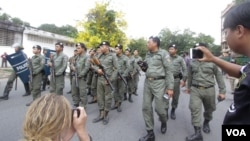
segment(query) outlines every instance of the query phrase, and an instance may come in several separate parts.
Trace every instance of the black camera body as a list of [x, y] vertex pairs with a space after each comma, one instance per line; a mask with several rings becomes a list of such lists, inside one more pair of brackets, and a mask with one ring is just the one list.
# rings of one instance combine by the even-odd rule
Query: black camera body
[[146, 72], [148, 67], [148, 64], [146, 62], [142, 61], [138, 61], [137, 63], [143, 72]]
[[201, 50], [193, 48], [190, 48], [190, 59], [199, 59], [203, 58], [203, 52]]
[[75, 108], [73, 109], [72, 110], [72, 118], [75, 110], [76, 112], [77, 110], [77, 117], [81, 116], [80, 115], [80, 109]]

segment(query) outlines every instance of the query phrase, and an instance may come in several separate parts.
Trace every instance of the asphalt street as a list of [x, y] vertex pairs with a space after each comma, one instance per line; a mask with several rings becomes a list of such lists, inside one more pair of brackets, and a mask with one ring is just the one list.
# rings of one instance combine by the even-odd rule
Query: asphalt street
[[[143, 85], [145, 77], [142, 73], [140, 79], [138, 91], [139, 96], [133, 96], [134, 103], [130, 103], [126, 101], [122, 103], [122, 108], [123, 112], [119, 113], [115, 110], [110, 112], [110, 121], [108, 125], [103, 125], [102, 122], [93, 124], [92, 122], [93, 119], [98, 116], [98, 108], [97, 104], [88, 105], [87, 110], [88, 118], [87, 123], [87, 127], [89, 132], [92, 136], [94, 141], [138, 141], [138, 139], [146, 134], [145, 126], [142, 114], [142, 107]], [[22, 97], [22, 94], [24, 94], [24, 89], [23, 85], [19, 79], [18, 81], [18, 87], [16, 91], [13, 89], [10, 94], [9, 100], [0, 101], [0, 141], [19, 141], [22, 137], [22, 124], [28, 107], [24, 106], [32, 100], [32, 96]], [[185, 141], [185, 137], [195, 132], [191, 124], [191, 116], [190, 111], [188, 107], [189, 99], [189, 95], [184, 93], [182, 88], [181, 93], [179, 101], [179, 106], [176, 112], [176, 120], [169, 119], [167, 123], [168, 130], [166, 134], [161, 134], [160, 129], [160, 123], [156, 114], [154, 119], [155, 125], [154, 129], [156, 137], [156, 141]], [[232, 102], [233, 96], [231, 93], [228, 80], [225, 78], [227, 89], [227, 96], [225, 100], [217, 104], [217, 108], [213, 115], [214, 115], [213, 120], [210, 122], [211, 132], [210, 134], [201, 133], [203, 134], [204, 141], [221, 141], [221, 126], [225, 114], [227, 109]], [[64, 95], [72, 104], [72, 98], [70, 94], [65, 93], [70, 90], [70, 83], [68, 77], [65, 78], [66, 82], [64, 91]], [[6, 84], [7, 79], [0, 79], [0, 95], [2, 95], [3, 90]], [[78, 141], [78, 139], [75, 135], [72, 141]], [[41, 93], [44, 94], [49, 92], [47, 90]], [[88, 98], [91, 100], [91, 97]]]

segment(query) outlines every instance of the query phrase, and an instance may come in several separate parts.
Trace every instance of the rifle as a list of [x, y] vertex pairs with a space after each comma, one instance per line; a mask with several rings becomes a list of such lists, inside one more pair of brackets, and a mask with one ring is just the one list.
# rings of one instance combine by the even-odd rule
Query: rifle
[[76, 87], [79, 87], [78, 77], [77, 68], [76, 58], [74, 64], [75, 70], [74, 74], [75, 78], [75, 81]]
[[105, 79], [113, 92], [114, 88], [107, 75], [105, 71], [103, 66], [102, 66], [100, 62], [97, 58], [93, 58], [93, 61], [95, 64], [96, 65], [103, 71], [103, 75]]
[[56, 83], [55, 78], [55, 72], [54, 59], [55, 58], [51, 57], [51, 65], [52, 63], [51, 70], [51, 77], [54, 83]]
[[118, 75], [122, 80], [126, 86], [128, 85], [126, 80], [125, 79], [121, 74], [122, 73], [118, 72]]
[[30, 83], [32, 83], [33, 79], [33, 66], [32, 61], [29, 57], [28, 61], [29, 65], [30, 77]]

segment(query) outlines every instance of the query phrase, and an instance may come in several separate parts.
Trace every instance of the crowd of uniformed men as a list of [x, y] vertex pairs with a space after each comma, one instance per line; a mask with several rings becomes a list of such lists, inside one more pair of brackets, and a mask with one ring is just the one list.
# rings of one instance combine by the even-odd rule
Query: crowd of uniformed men
[[[73, 56], [69, 58], [63, 52], [64, 47], [62, 43], [55, 43], [55, 53], [51, 55], [49, 61], [45, 63], [45, 56], [41, 55], [42, 48], [38, 45], [33, 47], [34, 56], [28, 61], [31, 61], [32, 79], [30, 85], [24, 84], [26, 92], [23, 96], [32, 95], [34, 100], [41, 96], [41, 91], [46, 89], [46, 85], [49, 83], [50, 93], [55, 93], [62, 96], [65, 83], [64, 77], [68, 62], [70, 69], [70, 78], [71, 90], [67, 93], [72, 95], [73, 105], [76, 107], [80, 106], [87, 108], [88, 104], [97, 103], [99, 108], [99, 115], [93, 121], [93, 123], [102, 121], [104, 125], [109, 124], [109, 110], [117, 110], [117, 112], [122, 112], [122, 102], [126, 100], [133, 104], [133, 96], [137, 96], [138, 84], [141, 71], [145, 72], [145, 78], [143, 94], [143, 101], [142, 110], [147, 132], [147, 135], [139, 139], [139, 141], [155, 141], [154, 128], [153, 108], [152, 104], [154, 99], [155, 109], [161, 123], [161, 131], [164, 135], [167, 130], [168, 110], [171, 106], [170, 114], [170, 118], [174, 120], [176, 119], [175, 111], [178, 106], [178, 101], [180, 93], [180, 87], [187, 87], [186, 92], [190, 94], [189, 108], [191, 112], [192, 122], [195, 132], [193, 135], [187, 137], [185, 141], [203, 141], [201, 130], [201, 126], [205, 133], [210, 133], [209, 121], [212, 121], [212, 114], [216, 107], [215, 105], [216, 97], [215, 87], [216, 79], [219, 89], [218, 99], [225, 99], [225, 84], [221, 73], [215, 64], [206, 62], [201, 62], [194, 59], [189, 60], [181, 56], [177, 55], [178, 47], [174, 44], [169, 45], [166, 50], [159, 48], [161, 40], [157, 37], [150, 37], [147, 45], [148, 51], [144, 60], [139, 55], [138, 50], [132, 50], [125, 48], [120, 44], [115, 45], [114, 49], [110, 47], [110, 43], [106, 41], [101, 42], [99, 46], [91, 49], [87, 52], [87, 48], [84, 43], [77, 43]], [[10, 76], [1, 99], [7, 100], [16, 76], [14, 70]], [[50, 80], [44, 73], [44, 69], [45, 65], [50, 66]], [[20, 45], [14, 45], [15, 51], [17, 52], [23, 49]], [[202, 125], [202, 104], [204, 107], [204, 120]], [[194, 47], [207, 45], [201, 43], [197, 43]], [[92, 99], [88, 101], [87, 96], [91, 95]], [[43, 54], [47, 50], [43, 48]], [[27, 104], [28, 107], [32, 102]]]

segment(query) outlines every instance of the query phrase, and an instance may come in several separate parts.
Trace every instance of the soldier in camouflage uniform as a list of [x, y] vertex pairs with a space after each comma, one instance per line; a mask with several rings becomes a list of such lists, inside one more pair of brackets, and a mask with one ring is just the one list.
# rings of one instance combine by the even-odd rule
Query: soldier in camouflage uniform
[[[15, 71], [13, 69], [9, 77], [5, 88], [3, 94], [4, 95], [0, 97], [0, 99], [7, 100], [8, 100], [9, 96], [9, 93], [12, 89], [14, 81], [16, 80], [18, 76], [17, 75]], [[16, 43], [11, 46], [15, 49], [15, 52], [20, 52], [24, 49], [20, 44]], [[24, 83], [24, 87], [26, 92], [23, 96], [29, 96], [30, 94], [30, 90], [29, 83]]]
[[137, 92], [139, 79], [140, 73], [140, 68], [137, 63], [138, 61], [142, 61], [142, 58], [140, 57], [137, 49], [135, 49], [133, 53], [134, 53], [134, 57], [133, 55], [135, 63], [134, 76], [134, 93], [132, 94], [138, 95]]
[[[68, 60], [68, 56], [63, 53], [63, 49], [64, 47], [63, 43], [57, 43], [56, 42], [55, 47], [56, 54], [52, 56], [48, 65], [51, 67], [51, 74], [52, 78], [50, 84], [50, 93], [54, 93], [58, 95], [63, 95], [63, 91], [65, 84], [65, 73], [67, 66]], [[53, 74], [54, 75], [54, 79], [53, 76]], [[54, 71], [54, 74], [53, 73]]]
[[175, 110], [178, 106], [178, 102], [180, 93], [180, 84], [182, 88], [183, 87], [185, 86], [185, 83], [187, 79], [187, 68], [184, 60], [182, 56], [177, 55], [177, 46], [175, 44], [171, 44], [168, 48], [172, 65], [173, 68], [172, 71], [174, 78], [174, 94], [172, 100], [171, 106], [172, 106], [170, 118], [174, 120], [176, 119]]
[[89, 59], [86, 53], [87, 49], [84, 43], [77, 43], [76, 45], [78, 54], [76, 60], [72, 64], [70, 67], [74, 73], [72, 81], [72, 97], [74, 104], [75, 107], [81, 106], [85, 108], [87, 107], [87, 88], [86, 90], [87, 85], [86, 83], [87, 73], [90, 67], [90, 64]]
[[[112, 99], [112, 91], [109, 85], [107, 85], [107, 82], [104, 77], [104, 73], [103, 70], [97, 67], [96, 66], [95, 70], [98, 74], [97, 89], [97, 100], [100, 112], [99, 116], [92, 121], [95, 123], [103, 120], [103, 124], [105, 125], [108, 124], [109, 120], [108, 114], [110, 109], [111, 109]], [[104, 70], [106, 74], [111, 82], [112, 83], [117, 79], [118, 67], [117, 57], [112, 53], [109, 50], [110, 45], [109, 42], [105, 41], [103, 41], [100, 45], [100, 46], [102, 53], [99, 57], [99, 60], [101, 64], [104, 68]]]
[[[41, 97], [41, 91], [40, 87], [42, 83], [42, 77], [45, 72], [44, 71], [45, 59], [43, 55], [41, 55], [41, 46], [37, 45], [35, 46], [33, 46], [33, 50], [34, 56], [33, 55], [32, 59], [29, 59], [30, 63], [28, 64], [32, 64], [32, 65], [28, 67], [32, 70], [30, 75], [32, 75], [32, 81], [30, 83], [31, 88], [31, 92], [33, 99], [33, 101], [38, 98]], [[29, 107], [32, 102], [28, 103], [25, 105]]]
[[[69, 58], [69, 66], [71, 66], [73, 63], [73, 61], [74, 63], [77, 57], [77, 49], [74, 50], [74, 55], [73, 56]], [[72, 71], [70, 67], [70, 72], [69, 74], [70, 80], [70, 84], [72, 88], [72, 86], [73, 72]], [[72, 89], [71, 88], [69, 92], [67, 92], [67, 94], [71, 94], [72, 93]]]
[[[221, 73], [218, 68], [214, 63], [206, 62], [201, 62], [195, 59], [194, 59], [190, 61], [190, 66], [188, 70], [188, 84], [187, 93], [190, 93], [190, 97], [189, 106], [191, 112], [192, 126], [193, 124], [196, 133], [186, 138], [186, 141], [195, 141], [200, 140], [202, 141], [203, 139], [201, 132], [201, 127], [202, 103], [204, 107], [204, 114], [203, 130], [205, 133], [209, 133], [210, 131], [209, 123], [212, 119], [212, 114], [214, 110], [215, 112], [216, 107], [215, 100], [215, 79], [214, 81], [215, 77], [219, 88], [219, 93], [218, 97], [225, 97], [226, 89], [224, 80]], [[199, 43], [194, 46], [194, 47], [198, 46], [202, 46], [206, 47], [207, 46], [203, 43]]]
[[125, 92], [124, 95], [124, 100], [127, 100], [127, 93], [128, 91], [129, 96], [128, 101], [131, 103], [133, 103], [132, 95], [134, 92], [135, 87], [134, 82], [134, 75], [136, 71], [135, 70], [135, 65], [136, 67], [135, 61], [133, 56], [131, 56], [131, 52], [130, 48], [126, 48], [125, 50], [125, 54], [129, 59], [129, 70], [127, 78], [126, 78], [128, 86], [127, 85], [127, 92]]
[[[114, 105], [111, 109], [113, 110], [117, 109], [118, 112], [120, 112], [122, 111], [121, 106], [123, 99], [123, 95], [126, 91], [126, 84], [125, 86], [126, 80], [127, 75], [128, 77], [129, 65], [129, 58], [123, 54], [123, 46], [119, 44], [118, 43], [115, 47], [116, 55], [118, 60], [118, 64], [119, 68], [118, 69], [118, 73], [122, 76], [118, 76], [118, 79], [115, 81], [114, 86], [115, 87], [117, 88], [114, 93], [115, 104]], [[122, 79], [122, 77], [125, 81], [124, 83]]]
[[[93, 98], [92, 99], [89, 103], [90, 104], [97, 103], [97, 82], [98, 76], [94, 69], [95, 66], [96, 68], [96, 65], [92, 62], [91, 61], [90, 68], [90, 69], [93, 73], [91, 87], [91, 93]], [[98, 56], [100, 53], [100, 48], [99, 46], [95, 49], [93, 48], [90, 53], [90, 60], [94, 58], [94, 57], [98, 58]]]
[[148, 133], [146, 136], [140, 138], [139, 141], [155, 141], [155, 137], [153, 129], [154, 129], [154, 117], [153, 108], [152, 104], [154, 99], [155, 106], [155, 110], [158, 116], [161, 123], [161, 130], [162, 134], [165, 134], [167, 130], [167, 115], [166, 110], [167, 100], [163, 97], [167, 93], [171, 99], [173, 94], [174, 82], [174, 80], [171, 68], [171, 62], [168, 55], [163, 50], [159, 49], [160, 43], [160, 39], [157, 37], [150, 37], [148, 43], [148, 52], [146, 55], [145, 60], [144, 62], [140, 61], [140, 65], [142, 69], [145, 73], [146, 77], [144, 84], [143, 103], [143, 115], [146, 126], [146, 129]]

